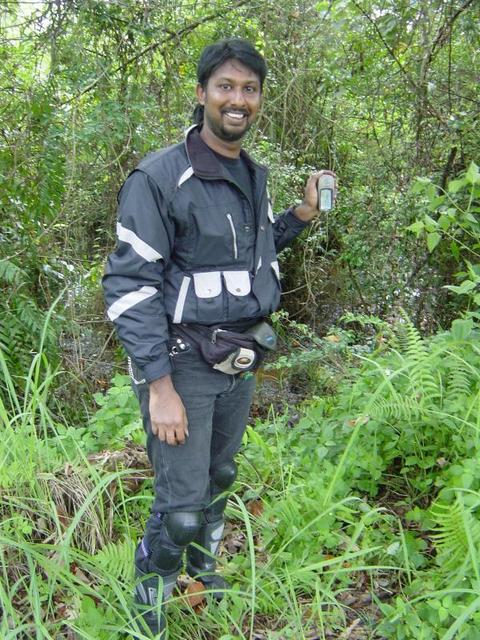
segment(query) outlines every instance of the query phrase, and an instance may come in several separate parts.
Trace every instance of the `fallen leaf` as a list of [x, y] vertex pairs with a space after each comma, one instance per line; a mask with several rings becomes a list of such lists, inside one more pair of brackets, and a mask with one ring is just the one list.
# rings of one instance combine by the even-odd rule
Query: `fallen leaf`
[[205, 588], [203, 584], [198, 581], [194, 581], [189, 584], [186, 589], [184, 596], [184, 598], [193, 609], [200, 609], [204, 606], [206, 601], [205, 592]]
[[78, 617], [78, 611], [70, 604], [65, 603], [61, 602], [56, 604], [56, 611], [58, 619], [63, 621], [68, 620], [73, 620]]
[[258, 499], [256, 500], [252, 500], [247, 503], [246, 507], [247, 509], [253, 516], [258, 517], [262, 515], [264, 510], [264, 506], [262, 501]]
[[78, 580], [86, 584], [90, 585], [91, 581], [84, 572], [80, 569], [76, 563], [72, 563], [70, 566], [70, 570], [72, 574], [76, 576]]
[[339, 595], [337, 599], [345, 606], [351, 607], [357, 600], [357, 597], [353, 594], [348, 592], [344, 592], [340, 594]]

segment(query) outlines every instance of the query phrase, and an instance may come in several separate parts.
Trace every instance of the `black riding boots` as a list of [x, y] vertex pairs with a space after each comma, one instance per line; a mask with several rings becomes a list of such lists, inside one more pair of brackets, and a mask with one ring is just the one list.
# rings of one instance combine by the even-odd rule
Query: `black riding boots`
[[179, 570], [163, 576], [157, 573], [144, 573], [137, 565], [135, 568], [135, 575], [137, 582], [135, 589], [134, 598], [135, 608], [142, 618], [143, 622], [138, 625], [144, 633], [149, 630], [154, 638], [164, 638], [165, 621], [164, 604], [170, 597], [175, 586]]
[[154, 638], [163, 640], [165, 636], [164, 632], [165, 626], [164, 603], [170, 598], [182, 566], [182, 559], [183, 553], [188, 544], [194, 540], [201, 526], [202, 512], [173, 512], [164, 514], [155, 514], [148, 521], [145, 535], [137, 549], [135, 557], [135, 567], [137, 582], [134, 595], [135, 607], [143, 620], [143, 626], [148, 627]]
[[221, 575], [216, 573], [216, 556], [223, 534], [224, 526], [223, 513], [220, 518], [212, 522], [205, 521], [198, 532], [192, 545], [191, 543], [187, 550], [187, 571], [188, 575], [195, 579], [200, 581], [212, 594], [216, 600], [222, 600], [225, 590], [229, 588], [229, 585]]
[[187, 548], [187, 573], [192, 577], [202, 582], [207, 589], [211, 591], [215, 599], [221, 600], [229, 585], [222, 576], [216, 573], [216, 556], [222, 539], [224, 527], [224, 514], [227, 503], [227, 496], [226, 491], [232, 486], [237, 474], [237, 468], [236, 463], [232, 460], [216, 467], [211, 473], [210, 493], [212, 497], [211, 503], [202, 513], [201, 525], [192, 543]]

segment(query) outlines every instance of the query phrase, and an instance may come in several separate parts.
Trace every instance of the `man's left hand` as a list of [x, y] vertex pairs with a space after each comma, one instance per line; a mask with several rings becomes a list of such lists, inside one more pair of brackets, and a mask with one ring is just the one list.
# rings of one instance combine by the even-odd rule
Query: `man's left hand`
[[333, 196], [335, 200], [337, 190], [336, 175], [333, 171], [327, 170], [322, 170], [311, 175], [306, 183], [303, 202], [294, 208], [294, 215], [303, 222], [310, 222], [315, 217], [320, 214], [318, 207], [318, 193], [317, 184], [320, 177], [322, 175], [328, 174], [333, 176], [335, 180], [335, 187]]

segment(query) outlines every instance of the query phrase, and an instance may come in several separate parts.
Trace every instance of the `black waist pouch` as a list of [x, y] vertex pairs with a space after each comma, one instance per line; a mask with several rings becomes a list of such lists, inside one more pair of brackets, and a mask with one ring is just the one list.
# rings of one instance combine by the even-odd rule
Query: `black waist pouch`
[[[241, 372], [256, 370], [264, 359], [267, 347], [261, 346], [255, 338], [254, 326], [252, 332], [240, 333], [223, 329], [219, 327], [208, 327], [201, 325], [193, 325], [175, 325], [172, 329], [198, 348], [206, 362], [210, 364], [213, 368], [227, 374], [234, 375]], [[260, 324], [269, 327], [265, 322]]]

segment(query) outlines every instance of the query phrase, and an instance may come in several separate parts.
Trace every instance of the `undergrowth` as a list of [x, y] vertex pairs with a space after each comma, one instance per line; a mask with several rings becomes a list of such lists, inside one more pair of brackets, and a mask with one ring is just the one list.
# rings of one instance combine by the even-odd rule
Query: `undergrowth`
[[[292, 428], [286, 415], [274, 415], [248, 428], [240, 457], [240, 477], [228, 508], [229, 523], [220, 564], [233, 587], [219, 606], [207, 599], [192, 612], [192, 603], [179, 591], [168, 606], [169, 638], [226, 640], [334, 638], [355, 627], [358, 638], [423, 639], [476, 638], [480, 620], [480, 582], [478, 560], [480, 540], [480, 504], [479, 437], [480, 360], [479, 333], [472, 319], [454, 321], [451, 330], [424, 340], [406, 317], [397, 324], [389, 341], [377, 342], [377, 351], [351, 350], [336, 391], [303, 404], [301, 420]], [[87, 425], [60, 424], [50, 392], [55, 375], [41, 349], [33, 359], [21, 396], [10, 375], [7, 361], [0, 351], [0, 364], [7, 394], [0, 404], [2, 435], [0, 442], [0, 601], [0, 637], [50, 640], [148, 638], [131, 613], [132, 555], [149, 511], [152, 494], [146, 457], [138, 446], [142, 428], [126, 378], [118, 376], [108, 393], [98, 398], [99, 410]]]

